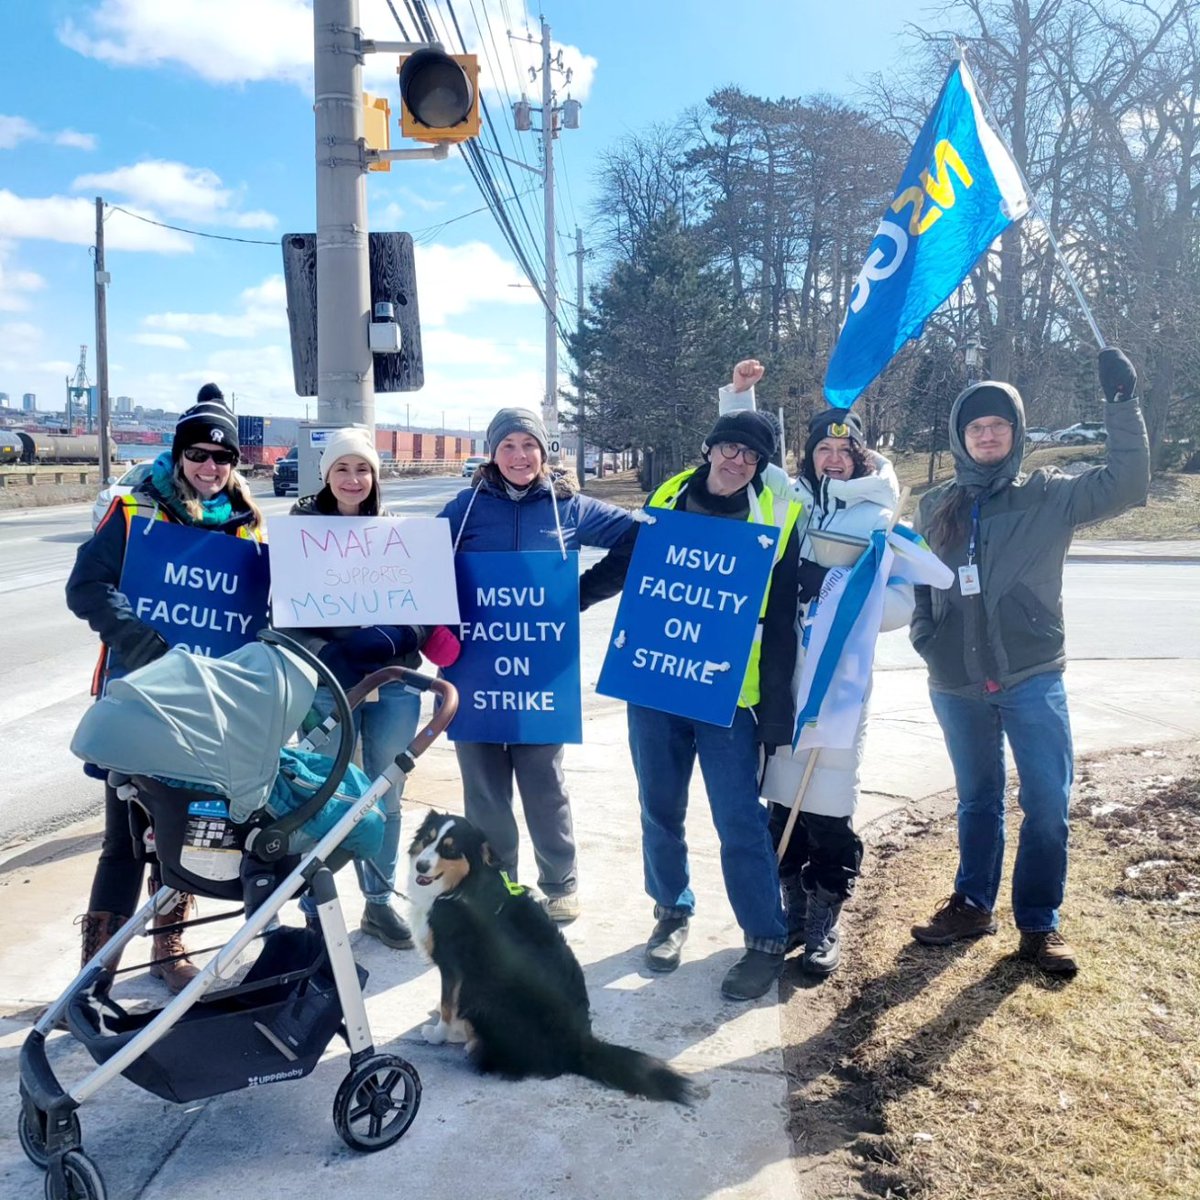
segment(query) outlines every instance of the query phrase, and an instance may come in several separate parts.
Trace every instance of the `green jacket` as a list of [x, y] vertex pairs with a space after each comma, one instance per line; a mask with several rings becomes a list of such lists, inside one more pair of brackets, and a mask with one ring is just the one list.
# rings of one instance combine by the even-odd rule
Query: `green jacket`
[[[950, 413], [950, 438], [957, 478], [929, 491], [920, 502], [914, 527], [928, 538], [931, 517], [941, 498], [957, 484], [980, 502], [976, 562], [980, 571], [980, 594], [963, 596], [958, 579], [945, 592], [918, 585], [909, 639], [928, 666], [931, 689], [968, 695], [1012, 686], [1038, 673], [1063, 670], [1066, 660], [1062, 599], [1062, 574], [1068, 548], [1077, 526], [1114, 516], [1146, 499], [1149, 482], [1148, 440], [1137, 400], [1104, 404], [1108, 443], [1107, 462], [1071, 477], [1057, 468], [1040, 468], [1027, 475], [1020, 474], [1026, 422], [1019, 394], [1007, 385], [999, 385], [1011, 396], [1015, 424], [1013, 451], [1005, 461], [986, 468], [970, 459], [957, 432], [957, 413], [974, 386], [962, 392]], [[968, 561], [969, 516], [964, 530], [947, 544], [931, 547], [954, 572]]]

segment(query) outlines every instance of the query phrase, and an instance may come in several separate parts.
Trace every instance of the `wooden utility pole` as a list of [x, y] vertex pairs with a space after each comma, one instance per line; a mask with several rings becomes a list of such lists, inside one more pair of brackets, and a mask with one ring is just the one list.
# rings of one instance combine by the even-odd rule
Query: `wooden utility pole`
[[105, 268], [103, 197], [95, 197], [96, 222], [94, 290], [97, 366], [98, 415], [100, 445], [99, 458], [101, 479], [107, 484], [112, 468], [110, 457], [110, 413], [107, 344], [106, 288], [110, 278]]

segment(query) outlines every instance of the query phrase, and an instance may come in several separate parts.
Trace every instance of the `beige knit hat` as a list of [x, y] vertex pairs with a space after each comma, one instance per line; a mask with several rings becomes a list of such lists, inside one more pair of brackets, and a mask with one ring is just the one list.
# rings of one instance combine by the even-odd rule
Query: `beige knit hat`
[[319, 472], [322, 485], [326, 484], [329, 471], [338, 459], [352, 455], [358, 456], [370, 463], [378, 481], [381, 465], [379, 455], [375, 447], [371, 431], [363, 426], [352, 425], [338, 429], [329, 436], [320, 459]]

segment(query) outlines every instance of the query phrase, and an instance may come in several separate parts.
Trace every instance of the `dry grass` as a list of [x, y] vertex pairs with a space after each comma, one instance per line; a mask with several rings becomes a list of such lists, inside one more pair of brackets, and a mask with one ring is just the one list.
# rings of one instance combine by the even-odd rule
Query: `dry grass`
[[628, 509], [642, 507], [648, 495], [639, 485], [636, 472], [631, 470], [607, 475], [603, 480], [589, 476], [586, 483], [586, 494], [609, 503]]
[[[883, 853], [858, 898], [848, 965], [855, 996], [840, 1024], [843, 1072], [882, 1121], [883, 1133], [859, 1143], [866, 1159], [861, 1181], [874, 1195], [939, 1200], [1193, 1200], [1200, 1195], [1200, 991], [1197, 987], [1197, 935], [1200, 931], [1200, 758], [1180, 753], [1175, 763], [1154, 751], [1115, 755], [1082, 770], [1076, 799], [1065, 931], [1081, 956], [1083, 970], [1073, 982], [1053, 982], [1012, 957], [1016, 938], [1006, 903], [1001, 904], [999, 936], [936, 951], [913, 946], [907, 926], [928, 914], [948, 891], [956, 861], [952, 821], [939, 823], [930, 833]], [[1004, 880], [1011, 879], [1011, 846]]]

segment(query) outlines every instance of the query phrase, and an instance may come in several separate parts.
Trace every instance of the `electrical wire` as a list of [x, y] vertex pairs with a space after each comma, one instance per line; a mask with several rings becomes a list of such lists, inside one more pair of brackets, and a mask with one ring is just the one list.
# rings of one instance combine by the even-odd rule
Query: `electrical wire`
[[281, 243], [277, 240], [270, 240], [252, 239], [208, 233], [163, 222], [135, 213], [118, 205], [112, 204], [106, 201], [104, 207], [122, 213], [135, 219], [149, 224], [198, 237], [237, 243], [270, 246], [278, 249]]

